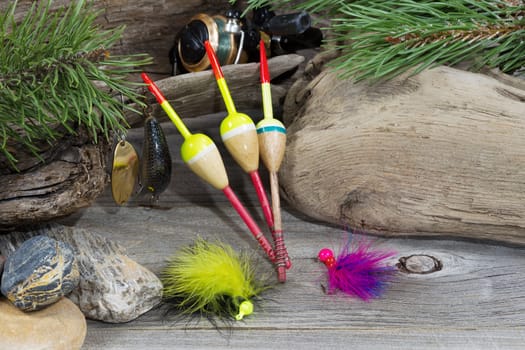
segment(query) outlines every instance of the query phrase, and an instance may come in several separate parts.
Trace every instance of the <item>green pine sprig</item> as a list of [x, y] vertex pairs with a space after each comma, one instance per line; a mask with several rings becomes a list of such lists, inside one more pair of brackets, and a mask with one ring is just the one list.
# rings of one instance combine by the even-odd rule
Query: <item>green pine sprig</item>
[[[525, 5], [523, 1], [513, 0], [450, 0], [444, 1], [422, 0], [377, 0], [373, 1], [355, 0], [305, 0], [294, 4], [295, 9], [311, 11], [330, 19], [331, 38], [325, 42], [326, 47], [340, 52], [340, 56], [330, 64], [342, 72], [342, 77], [352, 77], [357, 80], [366, 79], [374, 80], [393, 77], [412, 68], [415, 73], [431, 67], [444, 64], [453, 65], [459, 62], [472, 62], [470, 68], [477, 70], [484, 66], [500, 68], [504, 72], [517, 75], [523, 75], [525, 64]], [[248, 0], [249, 9], [265, 5], [276, 7], [292, 3], [288, 0], [275, 1], [271, 0]]]
[[150, 57], [141, 54], [122, 56], [112, 55], [110, 49], [120, 38], [124, 28], [103, 31], [95, 22], [100, 13], [84, 0], [72, 2], [67, 8], [51, 11], [52, 0], [35, 2], [20, 21], [15, 21], [16, 1], [0, 17], [0, 148], [10, 165], [15, 169], [17, 161], [13, 149], [24, 147], [39, 157], [38, 144], [45, 142], [52, 144], [64, 134], [75, 134], [79, 127], [86, 128], [95, 143], [100, 135], [108, 138], [112, 131], [124, 131], [127, 125], [123, 115], [124, 110], [131, 109], [129, 101], [142, 105], [141, 97], [137, 92], [138, 83], [128, 81], [129, 74], [137, 72], [138, 67], [151, 63]]

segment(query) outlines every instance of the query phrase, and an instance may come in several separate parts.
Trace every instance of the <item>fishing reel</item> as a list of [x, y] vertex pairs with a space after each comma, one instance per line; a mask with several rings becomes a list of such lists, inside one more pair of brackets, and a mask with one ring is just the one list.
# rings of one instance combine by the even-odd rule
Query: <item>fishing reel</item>
[[220, 64], [225, 65], [250, 62], [257, 62], [259, 58], [258, 44], [262, 38], [270, 57], [295, 52], [301, 49], [320, 47], [323, 36], [320, 30], [311, 26], [311, 18], [307, 12], [277, 15], [266, 6], [253, 11], [251, 18], [242, 17], [240, 11], [232, 8], [223, 15], [209, 15], [202, 13], [196, 15], [176, 34], [174, 44], [169, 54], [173, 75], [189, 72], [197, 72], [210, 68], [210, 63], [205, 51], [204, 42], [208, 39], [217, 54]]

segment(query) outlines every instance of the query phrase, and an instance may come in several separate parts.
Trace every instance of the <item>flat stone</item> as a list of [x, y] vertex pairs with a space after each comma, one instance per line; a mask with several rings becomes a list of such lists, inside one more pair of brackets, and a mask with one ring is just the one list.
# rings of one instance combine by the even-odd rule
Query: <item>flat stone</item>
[[5, 260], [4, 270], [1, 281], [1, 292], [18, 308], [24, 311], [32, 311], [41, 309], [55, 302], [72, 291], [79, 284], [79, 272], [73, 250], [68, 244], [40, 234], [25, 241]]
[[35, 350], [53, 349], [54, 350], [75, 350], [81, 348], [85, 338], [87, 329], [86, 319], [77, 306], [67, 298], [62, 298], [57, 302], [39, 311], [35, 311], [30, 313], [24, 312], [12, 305], [9, 301], [4, 298], [0, 298], [0, 349]]
[[113, 323], [119, 323], [131, 321], [159, 304], [162, 296], [162, 283], [156, 275], [127, 256], [124, 247], [99, 235], [80, 228], [51, 224], [27, 232], [13, 232], [7, 235], [0, 235], [0, 250], [4, 253], [14, 249], [20, 241], [35, 235], [46, 235], [55, 239], [69, 243], [75, 251], [80, 275], [80, 281], [78, 287], [68, 296], [88, 318]]

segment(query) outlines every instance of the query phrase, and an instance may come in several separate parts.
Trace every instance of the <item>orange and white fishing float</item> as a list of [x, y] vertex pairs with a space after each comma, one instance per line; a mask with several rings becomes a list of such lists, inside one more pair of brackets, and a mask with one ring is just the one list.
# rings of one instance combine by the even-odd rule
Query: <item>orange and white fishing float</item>
[[192, 134], [188, 129], [154, 82], [149, 77], [146, 73], [142, 73], [142, 79], [147, 85], [149, 90], [156, 98], [160, 105], [174, 124], [183, 137], [184, 141], [181, 147], [181, 155], [182, 159], [194, 173], [215, 188], [221, 190], [226, 196], [250, 230], [252, 234], [266, 253], [272, 262], [275, 262], [275, 254], [271, 245], [249, 213], [243, 205], [230, 187], [224, 164], [221, 156], [216, 145], [207, 135], [200, 133]]

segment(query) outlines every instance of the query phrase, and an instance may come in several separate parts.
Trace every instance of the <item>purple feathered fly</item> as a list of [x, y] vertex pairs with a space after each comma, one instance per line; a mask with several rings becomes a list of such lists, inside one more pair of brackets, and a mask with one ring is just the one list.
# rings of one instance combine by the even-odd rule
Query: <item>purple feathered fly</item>
[[393, 278], [397, 270], [394, 266], [388, 266], [385, 261], [395, 255], [394, 251], [372, 250], [372, 243], [363, 239], [353, 240], [354, 242], [349, 238], [337, 258], [334, 255], [333, 251], [327, 248], [321, 249], [318, 255], [319, 260], [327, 266], [328, 270], [328, 286], [327, 291], [330, 295], [338, 289], [349, 295], [358, 297], [365, 301], [379, 297]]

